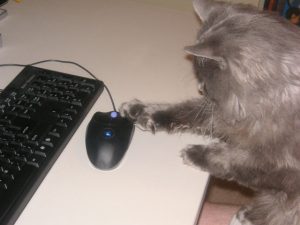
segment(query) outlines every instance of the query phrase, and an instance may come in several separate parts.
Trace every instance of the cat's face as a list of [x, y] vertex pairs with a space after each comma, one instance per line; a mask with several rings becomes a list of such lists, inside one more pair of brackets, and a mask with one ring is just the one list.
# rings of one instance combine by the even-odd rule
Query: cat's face
[[241, 104], [240, 100], [237, 96], [237, 92], [238, 92], [240, 88], [235, 79], [230, 72], [228, 67], [224, 66], [224, 64], [216, 60], [202, 57], [198, 56], [194, 56], [194, 67], [196, 78], [198, 82], [198, 87], [200, 94], [211, 100], [213, 102], [223, 111], [224, 120], [231, 124], [241, 120], [245, 117], [245, 110]]
[[[271, 15], [264, 12], [260, 12], [253, 7], [237, 4], [222, 3], [211, 0], [193, 0], [195, 10], [202, 21], [202, 25], [197, 37], [196, 44], [185, 48], [187, 52], [194, 56], [194, 63], [196, 75], [201, 89], [201, 93], [214, 102], [222, 113], [225, 120], [229, 120], [231, 123], [245, 119], [248, 115], [252, 118], [260, 118], [274, 112], [274, 110], [287, 104], [298, 105], [299, 101], [298, 93], [300, 93], [299, 85], [300, 81], [299, 73], [300, 69], [299, 63], [300, 57], [299, 41], [300, 29], [282, 18]], [[285, 32], [285, 36], [277, 35]]]
[[224, 101], [224, 99], [228, 93], [229, 89], [229, 77], [223, 75], [224, 71], [223, 70], [225, 69], [220, 68], [220, 63], [215, 60], [202, 57], [196, 57], [195, 55], [194, 60], [194, 67], [196, 78], [198, 82], [198, 87], [200, 94], [201, 94], [209, 98], [213, 101], [217, 103], [223, 101]]
[[[223, 13], [225, 9], [218, 10], [212, 11], [213, 7], [210, 8], [212, 15], [206, 13], [208, 11], [201, 11], [199, 4], [206, 0], [196, 1], [194, 3], [195, 9], [202, 12], [202, 14], [197, 14], [204, 20], [200, 31], [198, 32], [196, 44], [185, 48], [186, 51], [194, 56], [194, 69], [199, 84], [198, 85], [200, 93], [215, 103], [224, 113], [224, 117], [236, 120], [241, 120], [245, 115], [245, 110], [241, 101], [243, 93], [248, 87], [242, 87], [242, 82], [240, 81], [236, 71], [233, 72], [232, 62], [236, 63], [238, 69], [243, 68], [240, 61], [240, 43], [238, 43], [240, 37], [245, 35], [243, 26], [234, 18], [226, 18], [226, 13]], [[225, 5], [217, 5], [217, 7], [222, 7]]]
[[228, 63], [228, 59], [234, 52], [236, 47], [232, 44], [227, 44], [225, 36], [219, 33], [224, 33], [224, 27], [218, 27], [213, 29], [211, 33], [214, 24], [219, 23], [218, 18], [213, 18], [213, 21], [205, 22], [198, 33], [197, 38], [196, 45], [191, 46], [184, 48], [187, 52], [192, 54], [194, 58], [194, 69], [198, 84], [199, 92], [218, 106], [224, 113], [224, 119], [228, 120], [227, 118], [239, 120], [243, 118], [244, 114], [244, 110], [237, 96], [241, 96], [241, 88]]
[[[235, 35], [235, 30], [236, 21], [227, 20], [225, 24], [223, 23], [224, 15], [222, 15], [222, 9], [220, 14], [213, 16], [207, 13], [209, 10], [203, 11], [200, 4], [204, 1], [194, 1], [194, 6], [200, 18], [204, 20], [201, 28], [197, 35], [196, 45], [185, 47], [186, 51], [194, 56], [194, 69], [198, 83], [199, 92], [219, 105], [222, 104], [226, 104], [226, 102], [237, 88], [236, 87], [237, 82], [228, 64], [228, 58], [237, 51], [234, 41], [232, 39]], [[214, 7], [209, 7], [210, 10]], [[216, 14], [213, 11], [212, 14]], [[198, 12], [201, 11], [201, 14]]]

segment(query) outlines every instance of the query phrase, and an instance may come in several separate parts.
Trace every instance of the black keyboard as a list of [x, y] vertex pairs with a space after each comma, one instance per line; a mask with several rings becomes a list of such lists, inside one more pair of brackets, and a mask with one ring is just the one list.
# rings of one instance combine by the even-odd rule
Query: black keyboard
[[16, 220], [68, 142], [92, 106], [104, 89], [104, 85], [102, 81], [81, 77], [35, 67], [26, 66], [18, 75], [0, 94], [0, 225], [14, 224]]

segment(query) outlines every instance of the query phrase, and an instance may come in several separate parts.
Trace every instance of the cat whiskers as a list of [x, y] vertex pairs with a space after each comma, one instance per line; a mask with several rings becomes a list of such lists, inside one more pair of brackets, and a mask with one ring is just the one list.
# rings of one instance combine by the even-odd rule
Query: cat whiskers
[[214, 126], [214, 103], [207, 99], [206, 98], [203, 104], [199, 106], [196, 113], [194, 112], [192, 112], [190, 113], [195, 115], [193, 122], [193, 124], [197, 124], [198, 123], [197, 120], [201, 120], [203, 118], [207, 118], [207, 115], [211, 115], [211, 118], [208, 122], [207, 120], [207, 124], [200, 127], [196, 127], [197, 132], [199, 132], [204, 135], [206, 135], [208, 134], [212, 139], [214, 130], [213, 128]]

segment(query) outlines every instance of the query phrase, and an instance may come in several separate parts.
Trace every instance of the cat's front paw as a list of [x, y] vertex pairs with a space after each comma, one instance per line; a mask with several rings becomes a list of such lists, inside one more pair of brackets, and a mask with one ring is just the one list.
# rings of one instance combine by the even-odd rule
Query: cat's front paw
[[152, 117], [152, 113], [148, 110], [147, 110], [149, 107], [139, 100], [135, 99], [134, 100], [127, 102], [123, 103], [120, 108], [119, 111], [121, 115], [128, 118], [133, 121], [139, 125], [144, 129], [153, 133], [155, 133], [157, 126], [155, 122]]
[[199, 145], [188, 145], [186, 148], [181, 151], [181, 156], [183, 160], [183, 163], [187, 165], [196, 167], [201, 168], [201, 162], [204, 157], [203, 156], [205, 153], [205, 146]]
[[144, 113], [145, 109], [146, 106], [140, 100], [136, 99], [124, 103], [120, 106], [119, 111], [121, 115], [130, 119], [133, 121], [137, 121], [140, 116]]

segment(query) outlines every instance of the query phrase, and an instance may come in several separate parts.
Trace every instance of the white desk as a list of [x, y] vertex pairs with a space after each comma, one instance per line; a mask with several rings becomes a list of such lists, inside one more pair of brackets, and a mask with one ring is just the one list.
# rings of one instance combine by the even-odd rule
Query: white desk
[[[175, 102], [197, 95], [191, 63], [182, 49], [186, 45], [193, 43], [197, 29], [199, 25], [193, 12], [137, 1], [113, 0], [87, 0], [83, 1], [73, 0], [25, 0], [20, 3], [13, 1], [4, 6], [8, 11], [8, 17], [0, 22], [0, 28], [3, 38], [3, 48], [0, 48], [0, 63], [29, 63], [49, 58], [75, 61], [88, 68], [109, 86], [118, 106], [123, 102], [137, 97], [141, 100]], [[94, 169], [87, 158], [84, 139], [86, 127], [95, 111], [108, 111], [112, 110], [108, 95], [104, 92], [85, 119], [17, 221], [16, 225], [99, 225], [193, 225], [197, 219], [209, 174], [184, 165], [180, 157], [180, 151], [186, 144], [204, 142], [204, 138], [187, 135], [169, 135], [162, 133], [154, 135], [136, 129], [131, 145], [120, 166], [115, 170], [106, 172]], [[84, 72], [74, 66], [48, 62], [40, 67], [86, 76]], [[0, 68], [0, 88], [4, 88], [22, 68]]]

